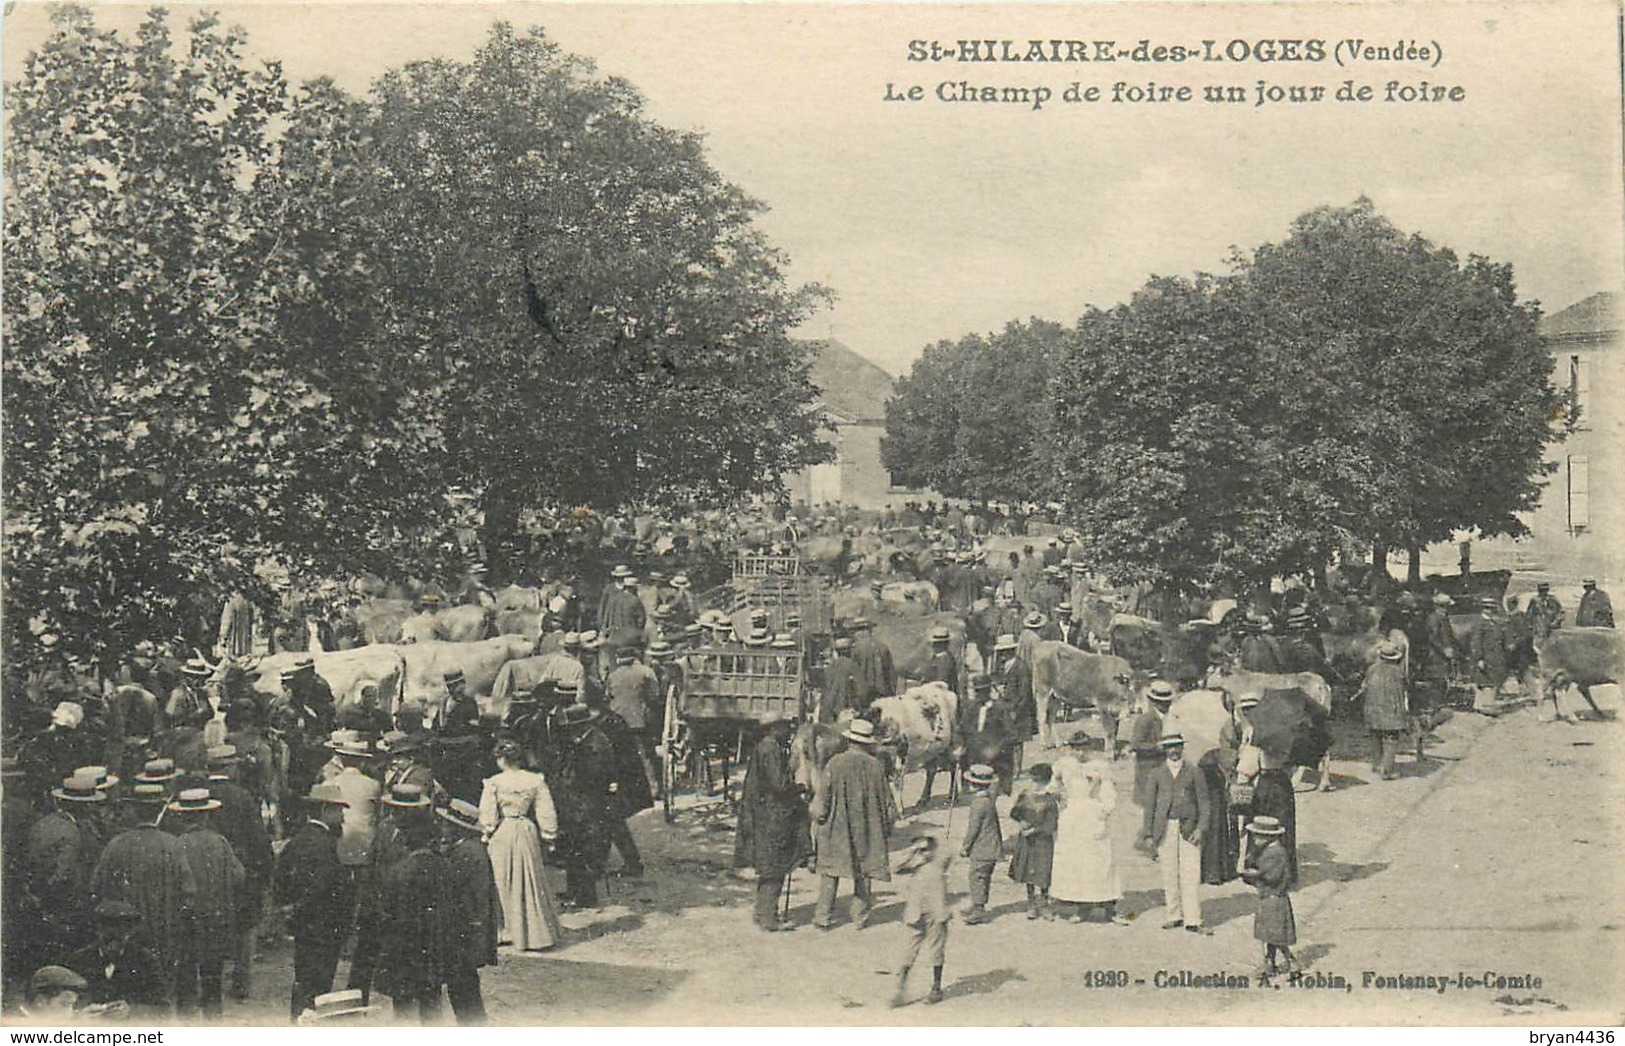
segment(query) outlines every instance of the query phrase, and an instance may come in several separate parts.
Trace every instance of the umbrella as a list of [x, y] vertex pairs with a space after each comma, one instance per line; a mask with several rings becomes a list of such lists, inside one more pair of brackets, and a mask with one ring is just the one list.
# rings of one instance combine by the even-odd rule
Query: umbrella
[[1210, 751], [1219, 747], [1220, 730], [1232, 719], [1224, 694], [1215, 690], [1194, 690], [1180, 694], [1173, 702], [1164, 723], [1164, 733], [1180, 733], [1184, 738], [1187, 758], [1194, 762]]
[[1331, 738], [1327, 711], [1302, 690], [1294, 689], [1267, 690], [1248, 716], [1254, 727], [1253, 741], [1263, 753], [1283, 765], [1318, 766], [1329, 750]]

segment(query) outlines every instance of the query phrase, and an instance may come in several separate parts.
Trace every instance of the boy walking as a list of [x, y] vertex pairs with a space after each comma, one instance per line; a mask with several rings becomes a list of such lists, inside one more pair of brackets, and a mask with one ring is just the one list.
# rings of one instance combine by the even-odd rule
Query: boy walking
[[905, 1006], [908, 975], [917, 963], [923, 962], [931, 964], [933, 981], [926, 1003], [934, 1004], [943, 1000], [942, 979], [949, 922], [951, 918], [947, 885], [948, 852], [935, 837], [927, 836], [917, 841], [905, 857], [899, 871], [908, 876], [904, 921], [912, 930], [912, 935], [896, 974], [896, 991], [890, 1004], [894, 1007]]
[[975, 925], [988, 921], [990, 917], [986, 911], [992, 877], [997, 863], [1003, 854], [1002, 832], [992, 791], [997, 778], [992, 768], [984, 764], [975, 764], [967, 772], [965, 780], [975, 791], [969, 810], [969, 820], [961, 853], [970, 862], [968, 874], [971, 908], [964, 918], [967, 925]]

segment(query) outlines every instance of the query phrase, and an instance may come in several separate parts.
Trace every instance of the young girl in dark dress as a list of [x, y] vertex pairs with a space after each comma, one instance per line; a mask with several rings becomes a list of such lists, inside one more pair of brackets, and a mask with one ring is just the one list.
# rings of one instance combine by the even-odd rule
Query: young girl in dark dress
[[[1276, 818], [1260, 815], [1246, 827], [1255, 844], [1250, 853], [1251, 860], [1242, 873], [1243, 879], [1257, 888], [1259, 901], [1254, 924], [1254, 937], [1263, 944], [1263, 974], [1292, 973], [1302, 969], [1290, 950], [1297, 939], [1294, 916], [1290, 900], [1290, 865], [1283, 839], [1286, 830]], [[1277, 965], [1277, 952], [1282, 957], [1282, 965]]]
[[1029, 768], [1027, 775], [1034, 785], [1020, 794], [1011, 810], [1011, 818], [1022, 826], [1016, 841], [1009, 871], [1011, 879], [1026, 885], [1029, 919], [1053, 918], [1049, 895], [1059, 810], [1058, 799], [1048, 790], [1053, 774], [1048, 763], [1038, 763]]

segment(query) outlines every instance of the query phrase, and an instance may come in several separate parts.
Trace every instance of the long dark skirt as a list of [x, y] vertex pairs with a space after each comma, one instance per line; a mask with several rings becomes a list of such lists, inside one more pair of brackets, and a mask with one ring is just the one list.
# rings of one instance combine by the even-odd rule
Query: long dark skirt
[[[1278, 819], [1286, 831], [1282, 839], [1289, 861], [1288, 887], [1297, 885], [1299, 869], [1296, 842], [1296, 819], [1295, 796], [1289, 769], [1264, 769], [1255, 777], [1255, 796], [1248, 821], [1260, 816], [1269, 816]], [[1252, 863], [1253, 843], [1249, 836], [1247, 864]]]
[[1260, 896], [1254, 926], [1255, 940], [1268, 944], [1290, 946], [1297, 941], [1294, 915], [1289, 897], [1284, 895], [1272, 896]]
[[1210, 825], [1201, 845], [1201, 881], [1206, 884], [1223, 884], [1235, 878], [1240, 844], [1236, 828], [1236, 818], [1232, 815], [1228, 795], [1228, 785], [1223, 771], [1216, 765], [1205, 762], [1199, 765], [1203, 775], [1203, 786], [1207, 789], [1212, 811]]

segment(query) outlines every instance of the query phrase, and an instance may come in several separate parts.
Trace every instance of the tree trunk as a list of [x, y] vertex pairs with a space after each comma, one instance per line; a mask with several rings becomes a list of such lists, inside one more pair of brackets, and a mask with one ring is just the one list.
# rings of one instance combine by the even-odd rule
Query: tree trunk
[[500, 587], [509, 583], [513, 577], [511, 558], [518, 532], [518, 511], [515, 497], [503, 484], [493, 482], [487, 486], [482, 502], [481, 541], [484, 547], [488, 582], [492, 587]]
[[1407, 584], [1413, 586], [1419, 585], [1421, 581], [1421, 549], [1413, 544], [1408, 551]]

